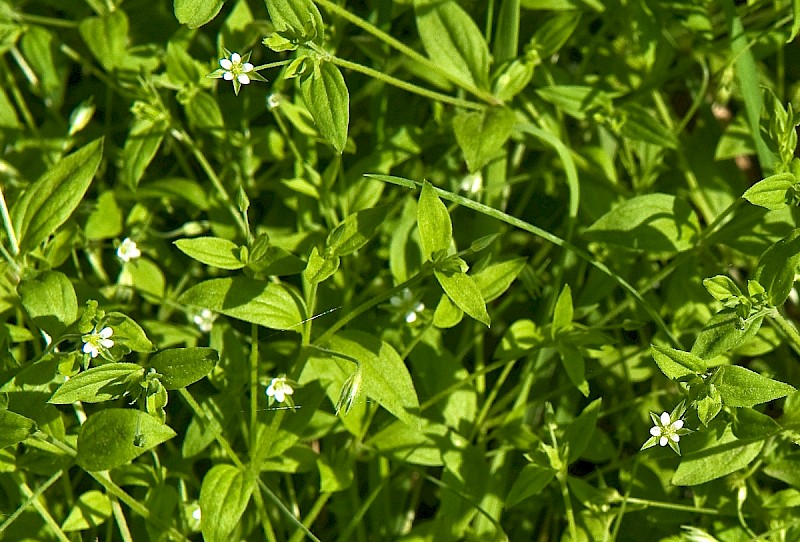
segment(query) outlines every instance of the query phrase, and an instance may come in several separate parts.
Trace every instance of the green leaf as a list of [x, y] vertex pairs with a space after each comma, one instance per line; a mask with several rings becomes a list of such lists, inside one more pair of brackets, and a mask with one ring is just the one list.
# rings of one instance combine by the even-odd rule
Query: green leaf
[[638, 196], [622, 203], [601, 217], [585, 231], [584, 235], [588, 240], [608, 243], [632, 250], [650, 252], [677, 252], [689, 250], [694, 246], [699, 230], [699, 221], [695, 213], [687, 202], [672, 195], [656, 193]]
[[329, 256], [325, 257], [320, 255], [316, 247], [314, 247], [310, 255], [305, 269], [302, 274], [305, 280], [312, 284], [318, 284], [329, 278], [339, 269], [340, 259], [338, 256]]
[[542, 332], [531, 319], [522, 319], [513, 322], [504, 335], [498, 348], [494, 355], [502, 359], [517, 359], [528, 353], [532, 349], [545, 343], [545, 337]]
[[100, 17], [90, 17], [81, 21], [79, 28], [80, 34], [90, 50], [106, 71], [111, 71], [121, 66], [127, 54], [129, 25], [127, 16], [123, 10], [119, 9]]
[[532, 464], [527, 464], [519, 473], [506, 498], [506, 506], [510, 508], [528, 498], [539, 494], [555, 477], [556, 471], [549, 467]]
[[795, 276], [800, 264], [800, 229], [795, 229], [790, 235], [767, 248], [760, 256], [755, 272], [754, 279], [766, 289], [770, 303], [774, 306], [780, 306], [786, 301], [794, 285]]
[[752, 204], [757, 205], [772, 210], [779, 210], [785, 208], [790, 201], [789, 192], [798, 182], [793, 173], [785, 172], [770, 176], [756, 183], [743, 193], [742, 197]]
[[599, 110], [607, 111], [612, 109], [612, 102], [610, 96], [595, 87], [566, 85], [554, 85], [537, 89], [536, 93], [544, 100], [554, 105], [561, 111], [580, 120], [584, 120], [592, 112]]
[[473, 318], [490, 327], [491, 321], [486, 309], [486, 304], [477, 285], [474, 280], [465, 273], [459, 272], [448, 272], [437, 270], [434, 272], [437, 280], [447, 295], [460, 309]]
[[602, 399], [598, 398], [585, 407], [581, 414], [572, 421], [565, 429], [564, 434], [560, 442], [565, 442], [569, 444], [569, 463], [576, 461], [586, 449], [591, 441], [594, 434], [600, 409], [602, 403]]
[[500, 155], [503, 147], [511, 135], [516, 118], [515, 114], [510, 109], [503, 107], [490, 107], [478, 112], [463, 112], [456, 115], [453, 120], [453, 126], [457, 142], [462, 150], [470, 173], [480, 170], [494, 158]]
[[112, 326], [114, 331], [113, 339], [116, 345], [111, 348], [112, 352], [119, 347], [124, 346], [128, 351], [121, 353], [124, 355], [130, 351], [143, 352], [152, 352], [155, 348], [140, 325], [126, 315], [118, 312], [112, 312], [107, 314], [107, 319]]
[[756, 458], [764, 445], [764, 441], [742, 441], [737, 439], [728, 425], [721, 432], [713, 430], [706, 433], [700, 433], [687, 440], [687, 444], [683, 448], [682, 460], [672, 478], [672, 483], [679, 486], [695, 486], [725, 476], [749, 465], [752, 460]]
[[487, 302], [493, 301], [501, 296], [510, 286], [519, 275], [525, 266], [526, 258], [516, 258], [514, 259], [498, 262], [490, 265], [480, 271], [473, 274], [472, 277], [481, 292], [483, 299]]
[[109, 239], [117, 237], [122, 233], [123, 221], [122, 213], [111, 190], [100, 195], [97, 200], [97, 205], [88, 218], [84, 229], [84, 233], [87, 239], [92, 240]]
[[625, 105], [622, 109], [625, 115], [625, 120], [621, 130], [622, 135], [633, 140], [643, 141], [657, 146], [661, 148], [666, 148], [675, 149], [678, 145], [677, 139], [673, 132], [669, 130], [665, 127], [654, 117], [652, 113], [642, 106], [634, 103], [630, 103]]
[[59, 161], [28, 188], [17, 201], [11, 212], [13, 222], [21, 251], [25, 253], [37, 246], [56, 231], [71, 215], [82, 199], [89, 186], [98, 167], [103, 153], [103, 139], [100, 138]]
[[270, 17], [277, 31], [282, 32], [288, 30], [296, 36], [303, 36], [310, 39], [315, 39], [319, 43], [323, 42], [325, 28], [319, 10], [311, 0], [268, 0], [267, 7]]
[[174, 0], [174, 15], [179, 22], [186, 25], [190, 28], [197, 28], [209, 22], [220, 12], [225, 0]]
[[703, 425], [707, 426], [719, 413], [722, 407], [722, 399], [717, 388], [714, 384], [709, 382], [704, 386], [704, 390], [698, 398], [695, 404], [698, 416]]
[[454, 304], [448, 296], [443, 294], [434, 312], [433, 325], [439, 328], [450, 328], [455, 326], [463, 319], [464, 311]]
[[228, 316], [274, 329], [292, 329], [304, 319], [305, 308], [300, 300], [283, 284], [256, 280], [245, 277], [230, 278], [212, 279], [194, 286], [182, 294], [178, 300], [180, 304], [190, 305], [201, 309], [205, 308]]
[[554, 311], [552, 326], [552, 336], [555, 337], [558, 332], [567, 329], [571, 326], [573, 317], [573, 308], [571, 290], [569, 285], [565, 284], [557, 300]]
[[701, 358], [691, 353], [678, 350], [668, 347], [664, 347], [656, 345], [651, 345], [653, 358], [664, 375], [673, 380], [676, 380], [687, 376], [703, 374], [708, 370], [705, 361]]
[[239, 259], [240, 247], [231, 241], [222, 238], [214, 237], [198, 237], [200, 238], [181, 239], [174, 242], [178, 249], [194, 259], [204, 264], [223, 269], [234, 270], [242, 268], [246, 265]]
[[204, 539], [208, 542], [230, 542], [232, 534], [236, 528], [250, 500], [255, 485], [254, 472], [250, 469], [243, 471], [231, 465], [225, 464], [216, 464], [205, 475], [202, 482], [199, 499], [201, 511], [201, 529]]
[[204, 347], [191, 347], [187, 348], [175, 348], [162, 351], [154, 355], [149, 365], [161, 375], [160, 381], [167, 390], [173, 390], [183, 388], [201, 379], [211, 371], [219, 360], [219, 353], [212, 348]]
[[703, 285], [712, 297], [720, 301], [724, 302], [732, 298], [742, 297], [743, 294], [736, 284], [728, 276], [722, 275], [718, 275], [703, 280]]
[[144, 376], [144, 368], [138, 364], [130, 363], [107, 363], [82, 372], [66, 381], [51, 397], [48, 402], [52, 404], [69, 404], [79, 401], [90, 403], [104, 402], [122, 397], [137, 380], [141, 380]]
[[488, 47], [479, 28], [465, 10], [452, 0], [415, 0], [414, 5], [418, 30], [424, 47], [430, 58], [444, 70], [460, 81], [488, 90], [489, 56]]
[[89, 490], [82, 494], [75, 502], [62, 526], [62, 531], [69, 532], [84, 530], [97, 527], [105, 522], [112, 515], [112, 506], [110, 498], [105, 494], [97, 490]]
[[422, 419], [422, 426], [411, 426], [398, 420], [379, 432], [370, 439], [369, 444], [381, 453], [406, 463], [428, 466], [442, 466], [444, 461], [442, 456], [449, 441], [446, 437], [449, 431], [447, 426]]
[[570, 343], [559, 341], [557, 347], [562, 364], [570, 380], [583, 395], [588, 397], [589, 393], [589, 385], [585, 378], [585, 363], [583, 355], [578, 347]]
[[726, 309], [713, 316], [700, 332], [691, 350], [692, 354], [704, 359], [710, 359], [733, 350], [755, 335], [759, 331], [764, 316], [742, 320], [733, 309]]
[[764, 439], [778, 433], [782, 428], [774, 419], [751, 408], [737, 408], [734, 412], [734, 421], [732, 427], [733, 432], [737, 438], [744, 440], [749, 439]]
[[19, 284], [18, 289], [22, 304], [28, 314], [35, 324], [54, 339], [59, 339], [69, 325], [74, 323], [78, 317], [78, 306], [76, 294], [72, 284], [65, 274], [55, 271], [46, 271], [31, 279], [24, 280]]
[[0, 449], [11, 446], [23, 441], [35, 431], [35, 422], [29, 418], [8, 410], [0, 409]]
[[417, 220], [423, 256], [423, 260], [430, 260], [435, 253], [446, 253], [452, 243], [452, 223], [447, 208], [427, 181], [424, 180], [417, 207]]
[[155, 156], [162, 142], [167, 126], [166, 120], [161, 119], [139, 118], [133, 122], [122, 152], [123, 164], [123, 175], [126, 182], [131, 188], [135, 188], [141, 179], [145, 170]]
[[795, 391], [794, 386], [765, 377], [743, 367], [732, 365], [720, 367], [713, 378], [713, 382], [719, 391], [724, 404], [731, 407], [750, 407], [789, 395]]
[[381, 405], [398, 418], [415, 427], [419, 422], [416, 412], [419, 406], [416, 391], [407, 367], [396, 351], [387, 343], [367, 333], [356, 331], [338, 332], [329, 342], [327, 349], [344, 355], [346, 359], [357, 360], [362, 371], [361, 392]]
[[137, 410], [128, 409], [108, 408], [91, 415], [81, 427], [78, 436], [76, 462], [87, 471], [109, 470], [127, 463], [161, 443], [174, 437], [176, 433], [169, 427], [161, 423], [150, 415]]
[[313, 67], [309, 69], [301, 76], [300, 85], [304, 101], [312, 116], [316, 125], [324, 139], [333, 146], [338, 153], [342, 153], [347, 142], [349, 119], [349, 92], [343, 77], [338, 68], [329, 61], [313, 62]]
[[333, 230], [329, 234], [326, 243], [327, 253], [339, 257], [351, 254], [365, 245], [377, 232], [378, 227], [387, 217], [387, 207], [377, 207], [362, 210], [349, 216]]

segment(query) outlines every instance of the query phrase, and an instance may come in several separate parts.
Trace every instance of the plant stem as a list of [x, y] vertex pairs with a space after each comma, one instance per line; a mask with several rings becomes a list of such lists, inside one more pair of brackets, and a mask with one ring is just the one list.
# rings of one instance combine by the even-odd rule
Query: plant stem
[[417, 52], [390, 35], [346, 10], [342, 7], [329, 0], [314, 0], [318, 4], [376, 37], [423, 66], [427, 70], [440, 76], [491, 105], [498, 105], [503, 103], [490, 93], [462, 80], [446, 71], [438, 64]]
[[0, 215], [2, 218], [5, 229], [8, 236], [11, 249], [11, 256], [15, 256], [19, 254], [19, 244], [15, 234], [2, 188], [0, 185]]
[[777, 308], [774, 308], [768, 315], [770, 321], [774, 323], [778, 328], [789, 340], [790, 347], [798, 354], [800, 355], [800, 334], [795, 326], [779, 312]]

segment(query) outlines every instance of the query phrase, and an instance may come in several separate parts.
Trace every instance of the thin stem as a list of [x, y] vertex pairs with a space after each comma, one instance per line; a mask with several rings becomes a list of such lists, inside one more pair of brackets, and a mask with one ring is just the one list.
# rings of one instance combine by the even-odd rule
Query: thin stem
[[777, 327], [789, 340], [790, 347], [800, 356], [800, 334], [795, 326], [780, 313], [776, 307], [768, 315], [770, 322], [774, 323]]
[[440, 76], [491, 105], [498, 105], [503, 103], [490, 93], [458, 78], [442, 68], [440, 64], [434, 62], [368, 22], [354, 15], [342, 7], [329, 0], [314, 0], [319, 4], [323, 6], [329, 11], [341, 17], [376, 37], [423, 66], [425, 70], [430, 71]]
[[305, 527], [305, 530], [299, 530], [295, 531], [294, 535], [290, 538], [290, 542], [299, 542], [302, 538], [304, 532], [309, 532], [307, 531], [322, 511], [325, 505], [332, 495], [331, 493], [325, 492], [318, 496], [317, 500], [309, 511], [305, 516], [301, 524]]
[[30, 491], [25, 485], [24, 487], [26, 491], [22, 491], [26, 494], [27, 500], [23, 503], [11, 514], [10, 514], [0, 526], [0, 535], [30, 506], [35, 504], [43, 493], [64, 474], [64, 470], [59, 470], [50, 477], [34, 491]]
[[466, 100], [453, 97], [412, 84], [366, 66], [348, 61], [335, 56], [328, 57], [332, 63], [351, 70], [359, 72], [412, 93], [415, 93], [428, 98], [438, 101], [467, 109], [478, 110], [480, 111], [485, 109], [484, 105]]
[[208, 424], [210, 430], [216, 434], [215, 438], [222, 448], [225, 453], [238, 469], [243, 469], [243, 464], [224, 436], [218, 421], [212, 416], [208, 416], [201, 406], [197, 403], [189, 392], [184, 387], [179, 390], [180, 396], [185, 400], [195, 414], [197, 416]]
[[251, 324], [251, 342], [250, 365], [250, 435], [251, 439], [250, 446], [251, 451], [255, 451], [257, 444], [257, 425], [258, 369], [258, 358], [259, 354], [258, 337], [258, 326], [255, 324]]
[[19, 244], [14, 231], [12, 222], [9, 213], [5, 198], [3, 193], [2, 186], [0, 186], [0, 216], [2, 216], [3, 223], [10, 242], [11, 251], [11, 255], [15, 256], [19, 254]]

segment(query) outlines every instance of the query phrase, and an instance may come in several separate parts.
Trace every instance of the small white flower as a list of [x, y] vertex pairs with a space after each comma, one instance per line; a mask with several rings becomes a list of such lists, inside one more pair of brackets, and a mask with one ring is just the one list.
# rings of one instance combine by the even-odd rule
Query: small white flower
[[283, 100], [283, 96], [279, 93], [271, 93], [267, 98], [267, 106], [269, 110], [273, 110], [280, 106]]
[[420, 313], [425, 309], [425, 305], [420, 301], [415, 300], [413, 294], [410, 289], [405, 288], [400, 295], [394, 296], [390, 299], [390, 304], [405, 312], [404, 321], [409, 324], [416, 322]]
[[269, 398], [273, 399], [282, 404], [285, 401], [291, 402], [291, 398], [287, 397], [293, 394], [294, 390], [290, 384], [288, 384], [286, 377], [278, 377], [272, 379], [270, 385], [266, 388], [266, 393]]
[[231, 81], [235, 78], [242, 84], [250, 84], [250, 78], [247, 74], [253, 71], [254, 65], [248, 62], [242, 62], [242, 56], [235, 52], [230, 55], [230, 58], [224, 58], [219, 61], [220, 65], [225, 71], [222, 77], [226, 80]]
[[195, 325], [202, 331], [207, 333], [211, 331], [213, 327], [213, 324], [217, 317], [210, 309], [204, 308], [199, 313], [194, 315], [192, 319]]
[[201, 521], [202, 516], [200, 507], [199, 506], [193, 510], [192, 514], [192, 518], [197, 521]]
[[98, 332], [96, 330], [91, 333], [87, 334], [82, 337], [84, 343], [82, 351], [86, 354], [90, 354], [92, 358], [96, 358], [99, 354], [101, 349], [109, 349], [113, 347], [115, 343], [110, 337], [113, 335], [113, 329], [107, 326]]
[[654, 425], [649, 430], [651, 437], [645, 442], [641, 449], [643, 450], [651, 447], [657, 444], [663, 447], [669, 445], [671, 449], [680, 455], [680, 450], [679, 445], [680, 437], [690, 433], [692, 431], [684, 428], [684, 421], [682, 417], [686, 409], [685, 402], [681, 402], [671, 413], [667, 412], [662, 412], [659, 416], [651, 412], [650, 415]]
[[134, 241], [129, 238], [125, 238], [117, 249], [117, 257], [126, 263], [141, 256], [141, 252], [135, 241]]

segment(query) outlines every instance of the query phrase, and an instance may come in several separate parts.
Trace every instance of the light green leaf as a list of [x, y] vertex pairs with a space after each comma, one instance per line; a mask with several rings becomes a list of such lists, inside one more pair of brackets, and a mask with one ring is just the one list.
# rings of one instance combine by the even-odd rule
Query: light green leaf
[[174, 13], [176, 18], [181, 24], [185, 24], [190, 28], [197, 28], [209, 22], [220, 12], [225, 0], [174, 0]]
[[678, 252], [692, 249], [700, 229], [698, 218], [688, 202], [671, 195], [657, 193], [638, 196], [622, 203], [601, 217], [585, 231], [584, 235], [588, 240], [607, 243], [638, 251], [653, 252]]
[[598, 110], [607, 111], [612, 109], [612, 100], [607, 94], [595, 87], [586, 86], [554, 85], [537, 89], [536, 93], [544, 100], [554, 105], [560, 110], [569, 115], [580, 120], [585, 119], [589, 113]]
[[485, 303], [478, 287], [473, 279], [466, 274], [461, 272], [453, 272], [449, 273], [438, 269], [434, 272], [437, 280], [449, 298], [462, 310], [468, 315], [489, 327], [491, 323], [490, 318], [487, 312]]
[[439, 1], [423, 0], [415, 0], [414, 5], [418, 30], [424, 47], [430, 58], [444, 70], [457, 79], [488, 90], [489, 54], [488, 47], [479, 28], [469, 15], [456, 1], [450, 0]]
[[578, 347], [570, 343], [560, 341], [557, 344], [557, 349], [564, 368], [570, 380], [583, 395], [588, 397], [589, 393], [589, 385], [585, 378], [585, 363], [583, 355]]
[[60, 160], [27, 189], [17, 201], [11, 212], [13, 224], [15, 228], [20, 249], [24, 253], [35, 247], [56, 231], [71, 215], [82, 199], [89, 186], [98, 167], [103, 153], [103, 139], [101, 138], [87, 145], [70, 155]]
[[794, 386], [765, 377], [743, 367], [732, 365], [720, 367], [713, 378], [713, 382], [719, 391], [724, 405], [732, 407], [750, 407], [786, 396], [796, 391]]
[[193, 286], [177, 299], [179, 303], [222, 313], [228, 316], [274, 329], [292, 329], [304, 319], [305, 308], [299, 298], [291, 293], [289, 289], [282, 284], [256, 280], [245, 277], [212, 279]]
[[430, 260], [435, 253], [445, 253], [450, 247], [452, 239], [452, 223], [447, 208], [437, 195], [429, 183], [424, 180], [417, 208], [417, 221], [424, 260]]
[[463, 319], [464, 311], [454, 304], [448, 296], [443, 294], [434, 312], [433, 325], [439, 328], [450, 328], [455, 326]]
[[104, 402], [122, 397], [129, 389], [130, 385], [144, 377], [144, 367], [133, 363], [107, 363], [82, 372], [71, 378], [61, 385], [48, 401], [52, 404], [69, 404], [79, 401], [90, 403]]
[[90, 50], [106, 71], [110, 71], [121, 66], [127, 54], [129, 25], [127, 16], [123, 10], [119, 9], [100, 17], [90, 17], [81, 21], [79, 28], [80, 34]]
[[62, 531], [69, 532], [91, 529], [103, 524], [112, 515], [112, 506], [110, 498], [105, 494], [97, 490], [90, 490], [81, 494], [70, 511], [62, 526]]
[[472, 277], [481, 292], [483, 299], [487, 302], [493, 301], [501, 296], [510, 286], [519, 275], [525, 266], [526, 258], [516, 258], [494, 263], [479, 271], [473, 274]]
[[320, 255], [316, 247], [314, 247], [309, 257], [307, 265], [303, 273], [305, 280], [312, 284], [317, 284], [322, 282], [330, 277], [338, 270], [340, 263], [340, 258], [337, 256], [331, 256], [325, 257]]
[[772, 210], [779, 210], [784, 208], [788, 205], [789, 199], [789, 191], [798, 183], [793, 173], [785, 172], [770, 176], [758, 182], [745, 191], [742, 197], [752, 204], [757, 205]]
[[503, 359], [517, 359], [528, 353], [532, 349], [544, 343], [546, 339], [543, 333], [531, 319], [522, 319], [513, 322], [505, 333], [495, 354], [496, 357]]
[[204, 539], [208, 542], [230, 542], [230, 537], [240, 520], [250, 500], [255, 484], [254, 472], [250, 469], [241, 470], [231, 465], [225, 464], [216, 464], [205, 475], [202, 482], [199, 499], [201, 511], [201, 529]]
[[691, 350], [692, 354], [704, 359], [710, 359], [733, 350], [755, 335], [759, 331], [764, 316], [748, 319], [744, 321], [732, 309], [726, 309], [713, 316], [700, 332]]
[[556, 471], [549, 467], [541, 466], [534, 464], [527, 464], [519, 473], [506, 498], [506, 506], [510, 508], [528, 498], [539, 494], [555, 477]]
[[457, 142], [462, 150], [470, 173], [480, 170], [494, 158], [500, 155], [503, 147], [511, 135], [516, 118], [515, 114], [510, 109], [502, 107], [491, 107], [479, 112], [463, 112], [456, 115], [453, 120], [453, 126]]
[[333, 230], [328, 235], [326, 246], [328, 253], [339, 257], [351, 254], [365, 245], [377, 232], [379, 226], [387, 215], [387, 207], [376, 207], [362, 210], [349, 216]]
[[732, 298], [741, 297], [743, 294], [736, 284], [727, 275], [718, 275], [703, 280], [703, 285], [712, 297], [720, 301], [724, 302]]
[[319, 10], [311, 0], [268, 0], [267, 7], [270, 17], [276, 29], [280, 32], [288, 30], [295, 36], [303, 36], [309, 39], [313, 39], [319, 43], [323, 41], [325, 28]]
[[35, 431], [35, 422], [29, 418], [8, 410], [0, 409], [0, 449], [11, 446], [23, 441]]
[[722, 407], [722, 399], [717, 388], [714, 384], [709, 382], [704, 387], [695, 404], [698, 416], [703, 425], [707, 426], [719, 413]]
[[178, 249], [194, 259], [204, 264], [223, 269], [234, 270], [242, 268], [246, 265], [239, 259], [240, 247], [231, 241], [222, 238], [214, 237], [198, 237], [200, 238], [181, 239], [174, 242]]
[[117, 204], [113, 191], [108, 191], [101, 194], [97, 200], [97, 206], [88, 217], [84, 231], [86, 238], [90, 240], [109, 239], [119, 236], [122, 232], [123, 219], [121, 210]]
[[774, 306], [780, 306], [786, 301], [794, 285], [795, 276], [800, 266], [800, 229], [795, 229], [790, 235], [772, 245], [760, 256], [755, 273], [754, 279], [766, 289], [770, 303]]
[[416, 411], [419, 405], [415, 388], [407, 367], [396, 351], [387, 343], [369, 334], [357, 331], [339, 332], [329, 342], [327, 349], [343, 354], [347, 358], [357, 361], [362, 371], [361, 384], [361, 392], [378, 403], [400, 419], [412, 426], [416, 426], [419, 422]]
[[309, 69], [301, 76], [300, 85], [304, 101], [312, 116], [316, 125], [324, 139], [333, 146], [338, 153], [342, 153], [347, 142], [349, 119], [349, 92], [343, 77], [338, 68], [329, 61], [313, 62], [313, 67]]
[[707, 365], [703, 359], [693, 354], [668, 347], [664, 347], [656, 345], [651, 345], [653, 358], [664, 375], [673, 380], [675, 380], [691, 375], [704, 374], [707, 370]]
[[565, 284], [557, 300], [554, 311], [552, 326], [552, 336], [555, 337], [558, 332], [567, 329], [571, 326], [573, 317], [573, 308], [571, 290], [569, 285]]
[[57, 271], [46, 271], [31, 279], [24, 280], [19, 284], [18, 289], [22, 304], [28, 314], [35, 324], [54, 339], [59, 339], [69, 325], [75, 322], [78, 317], [78, 309], [77, 298], [71, 282], [64, 274]]
[[183, 388], [201, 379], [211, 371], [219, 360], [219, 353], [212, 348], [204, 347], [191, 347], [187, 348], [174, 348], [162, 351], [154, 355], [149, 365], [161, 375], [160, 380], [166, 390], [173, 390]]
[[728, 425], [721, 433], [715, 430], [695, 435], [689, 439], [683, 449], [683, 454], [681, 462], [672, 478], [672, 483], [681, 486], [694, 486], [713, 480], [734, 472], [749, 465], [752, 460], [758, 455], [764, 445], [764, 441], [742, 441], [737, 439]]
[[443, 454], [446, 450], [442, 448], [450, 440], [446, 438], [449, 431], [447, 426], [426, 420], [422, 420], [423, 425], [412, 427], [398, 420], [379, 432], [370, 439], [369, 444], [377, 449], [381, 453], [406, 463], [429, 466], [440, 466], [444, 465]]
[[174, 431], [151, 416], [138, 410], [130, 409], [108, 408], [91, 415], [81, 427], [78, 435], [76, 462], [87, 471], [109, 470], [127, 463], [163, 442], [177, 436]]

